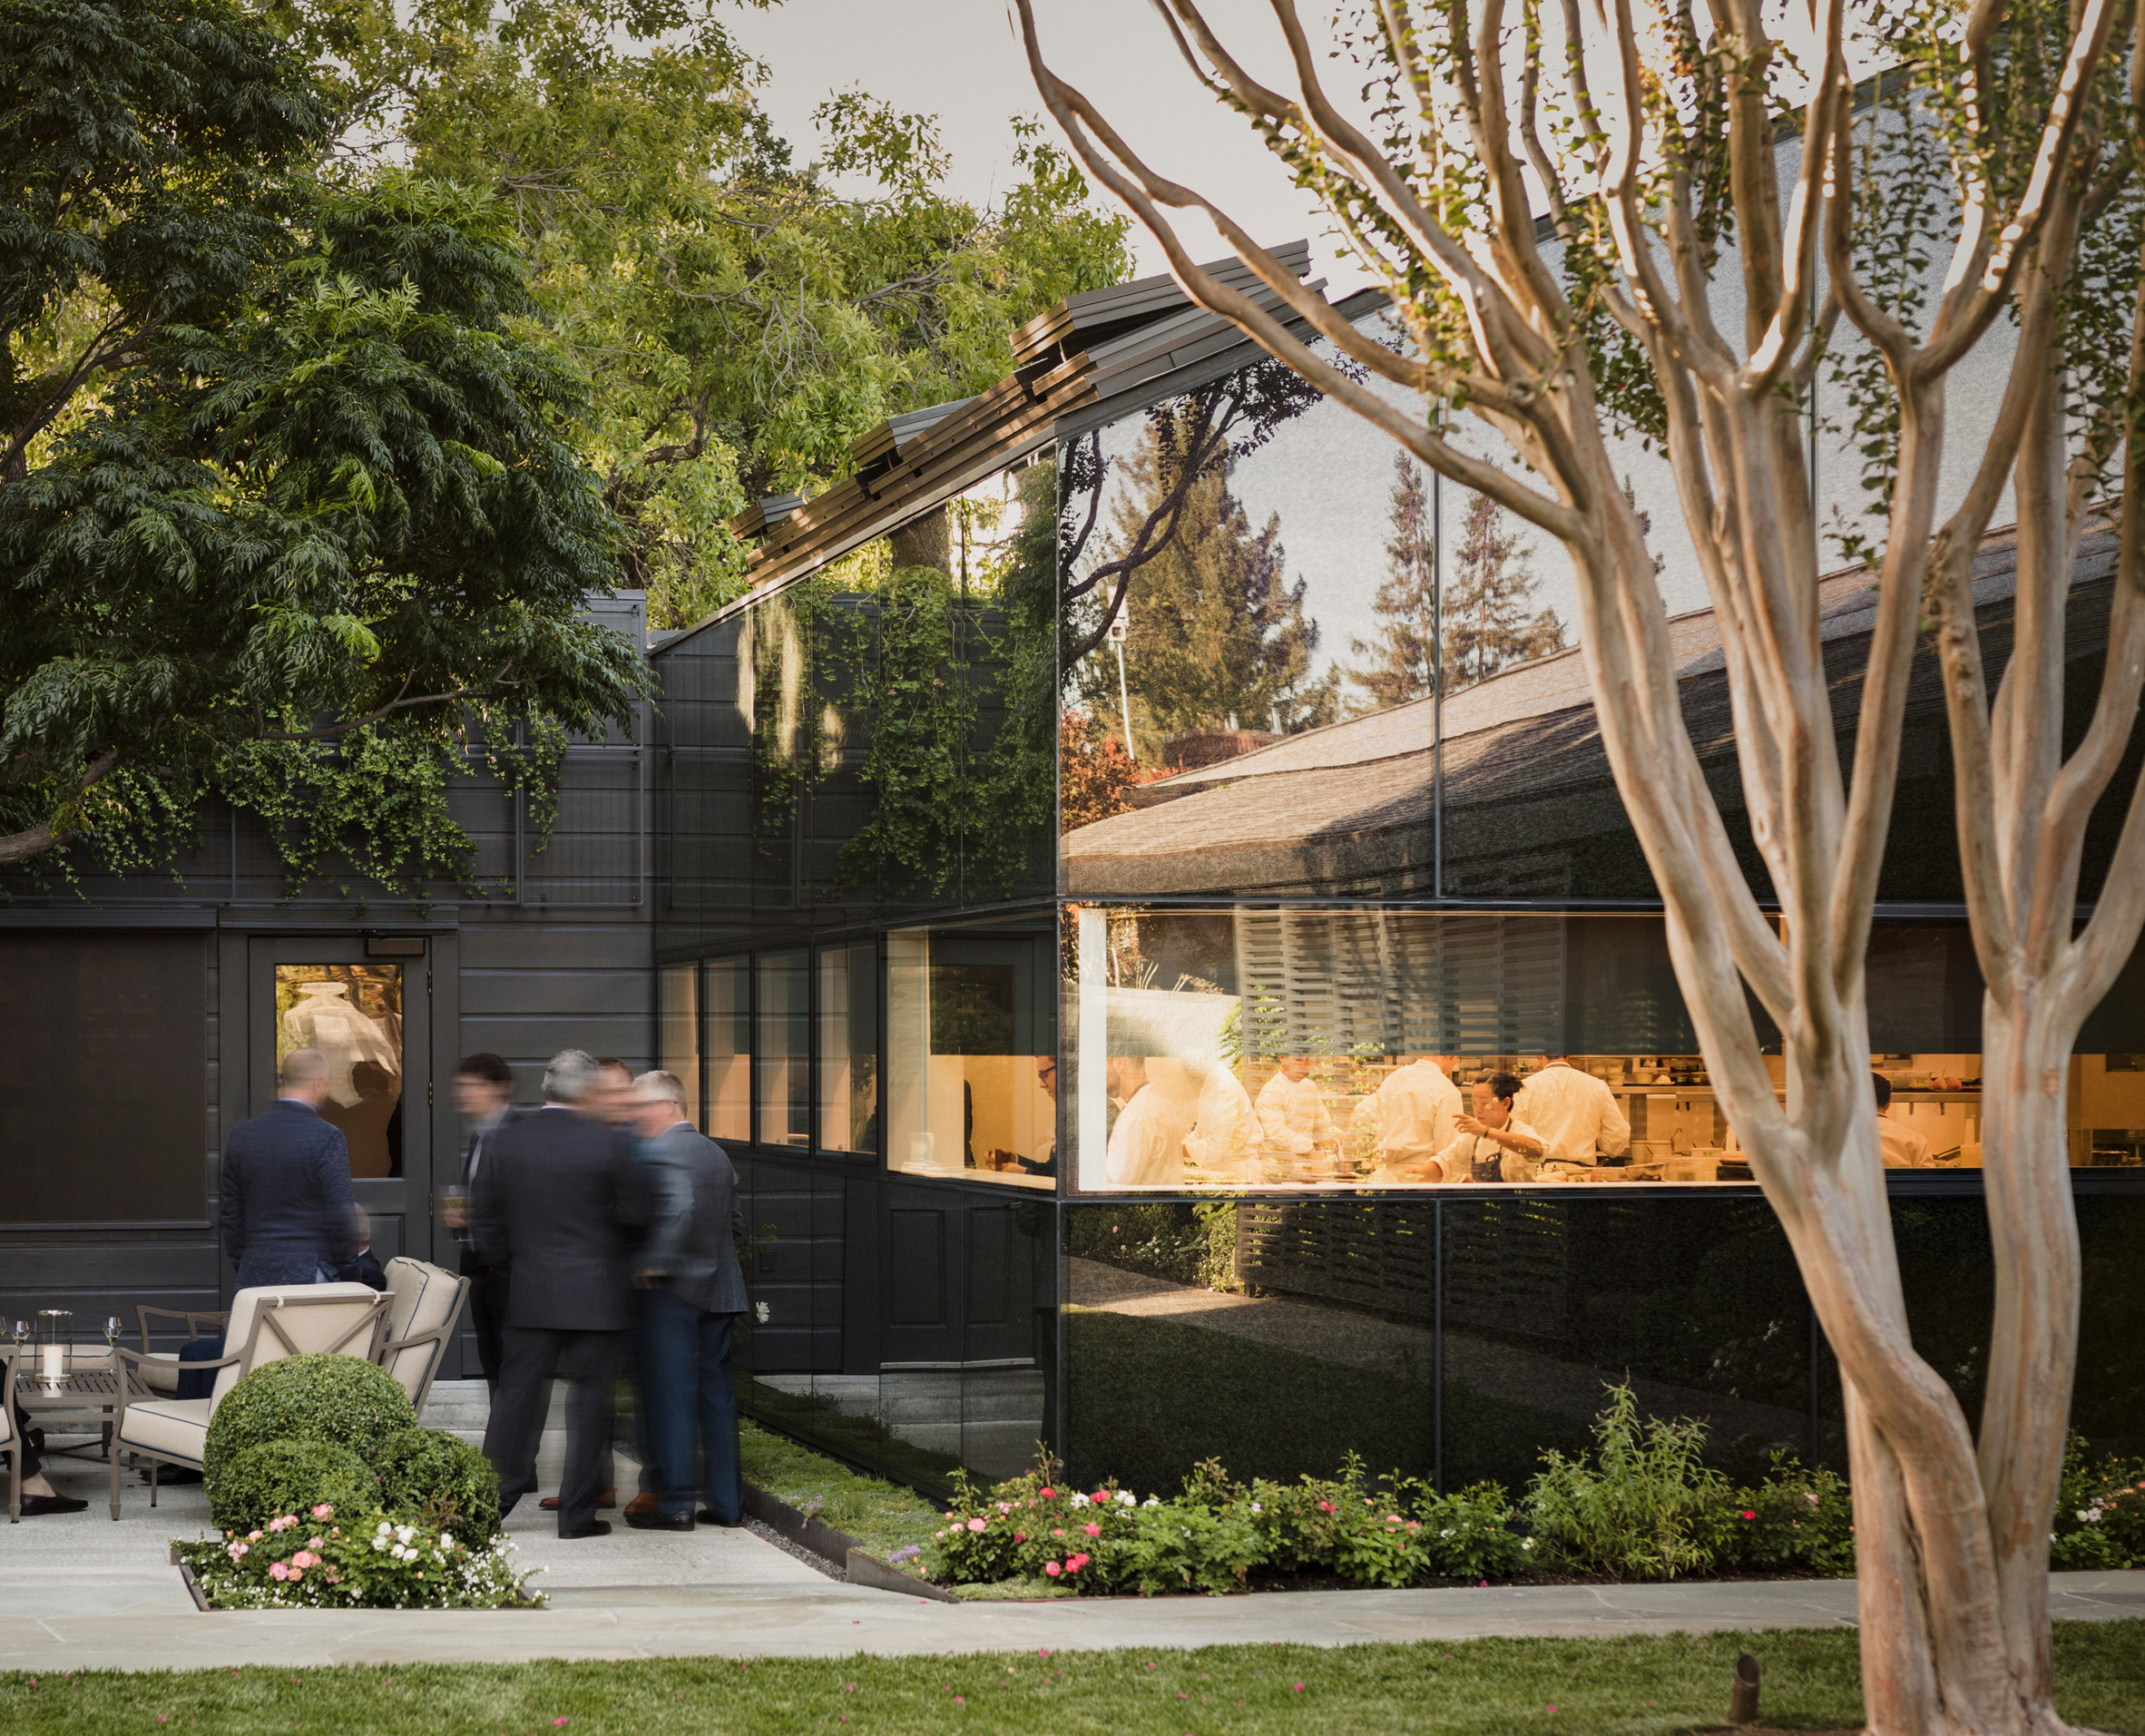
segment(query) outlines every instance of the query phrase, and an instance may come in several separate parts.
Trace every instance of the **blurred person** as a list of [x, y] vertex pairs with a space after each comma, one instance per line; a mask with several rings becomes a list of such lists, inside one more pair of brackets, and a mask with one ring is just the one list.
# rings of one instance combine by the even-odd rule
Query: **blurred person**
[[1512, 1110], [1521, 1082], [1510, 1073], [1497, 1073], [1472, 1087], [1473, 1113], [1457, 1116], [1457, 1135], [1435, 1160], [1440, 1179], [1447, 1182], [1525, 1182], [1534, 1177], [1545, 1150], [1545, 1142], [1534, 1129], [1514, 1117]]
[[467, 1202], [482, 1167], [488, 1143], [521, 1116], [512, 1105], [513, 1074], [508, 1064], [495, 1053], [480, 1052], [464, 1057], [458, 1065], [455, 1084], [457, 1105], [469, 1129], [463, 1148], [459, 1189], [465, 1203], [443, 1214], [459, 1246], [459, 1270], [470, 1280], [469, 1308], [482, 1375], [491, 1394], [495, 1399], [504, 1356], [504, 1332], [508, 1303], [506, 1271], [486, 1266], [475, 1251]]
[[1429, 1166], [1454, 1140], [1464, 1108], [1463, 1098], [1441, 1062], [1450, 1058], [1425, 1055], [1396, 1068], [1357, 1109], [1358, 1119], [1371, 1121], [1376, 1128], [1376, 1152], [1381, 1168], [1387, 1169]]
[[1182, 1143], [1187, 1122], [1165, 1080], [1159, 1077], [1167, 1061], [1162, 1057], [1110, 1056], [1107, 1064], [1108, 1090], [1121, 1105], [1109, 1135], [1104, 1165], [1109, 1182], [1119, 1185], [1174, 1183], [1181, 1179]]
[[1265, 1083], [1256, 1102], [1256, 1113], [1266, 1146], [1299, 1156], [1321, 1150], [1337, 1152], [1340, 1139], [1320, 1088], [1308, 1078], [1312, 1058], [1303, 1055], [1285, 1055], [1278, 1058], [1278, 1071]]
[[554, 1373], [567, 1379], [567, 1460], [559, 1495], [558, 1532], [563, 1539], [607, 1535], [611, 1526], [595, 1516], [610, 1449], [610, 1385], [630, 1319], [626, 1259], [638, 1212], [631, 1147], [586, 1107], [603, 1088], [597, 1063], [583, 1051], [565, 1050], [553, 1056], [544, 1075], [544, 1107], [501, 1128], [487, 1147], [475, 1183], [473, 1226], [478, 1257], [509, 1274], [504, 1366], [483, 1448], [500, 1477], [503, 1515], [536, 1486], [535, 1464]]
[[358, 1251], [357, 1210], [344, 1134], [318, 1113], [328, 1090], [329, 1068], [327, 1056], [318, 1049], [296, 1049], [282, 1063], [279, 1097], [271, 1108], [234, 1128], [226, 1149], [220, 1182], [221, 1231], [225, 1250], [237, 1269], [236, 1289], [332, 1282]]
[[1200, 1082], [1190, 1129], [1182, 1144], [1184, 1158], [1208, 1170], [1244, 1177], [1250, 1171], [1252, 1135], [1258, 1124], [1251, 1101], [1228, 1063], [1218, 1061], [1207, 1064]]
[[21, 1484], [20, 1510], [21, 1516], [44, 1516], [83, 1512], [90, 1506], [87, 1500], [60, 1496], [41, 1470], [44, 1441], [44, 1430], [31, 1427], [29, 1416], [18, 1400], [14, 1406], [15, 1438], [6, 1448], [12, 1458], [12, 1470]]
[[[270, 1109], [240, 1124], [230, 1136], [220, 1176], [220, 1228], [225, 1250], [237, 1269], [234, 1290], [337, 1282], [356, 1261], [362, 1241], [344, 1133], [318, 1113], [328, 1096], [332, 1069], [328, 1056], [318, 1048], [291, 1050], [281, 1063], [279, 1098]], [[220, 1360], [225, 1353], [221, 1335], [190, 1340], [177, 1352], [181, 1365]], [[212, 1397], [215, 1375], [181, 1367], [175, 1393], [181, 1400]], [[201, 1473], [183, 1466], [167, 1466], [159, 1475], [160, 1483], [199, 1482]]]
[[743, 1524], [743, 1496], [732, 1345], [735, 1319], [750, 1306], [737, 1248], [746, 1224], [735, 1171], [721, 1147], [698, 1132], [685, 1117], [685, 1091], [674, 1074], [658, 1070], [639, 1076], [632, 1101], [642, 1141], [643, 1174], [648, 1189], [648, 1235], [634, 1261], [638, 1292], [642, 1406], [656, 1459], [658, 1499], [648, 1511], [627, 1510], [628, 1524], [642, 1529], [691, 1530], [696, 1518], [729, 1527]]
[[338, 1281], [360, 1283], [383, 1293], [387, 1288], [387, 1280], [381, 1263], [371, 1250], [371, 1221], [368, 1214], [360, 1207], [356, 1210], [357, 1233], [359, 1244], [351, 1261], [338, 1273]]
[[616, 1057], [600, 1057], [594, 1062], [600, 1075], [598, 1093], [588, 1107], [590, 1112], [607, 1124], [632, 1132], [637, 1123], [633, 1073], [624, 1061]]
[[1628, 1151], [1631, 1129], [1607, 1083], [1573, 1066], [1569, 1057], [1544, 1057], [1541, 1068], [1526, 1079], [1513, 1104], [1513, 1113], [1538, 1131], [1546, 1147], [1545, 1162], [1557, 1161], [1586, 1167], [1596, 1167], [1599, 1156], [1620, 1157]]
[[1889, 1112], [1894, 1087], [1885, 1075], [1873, 1073], [1872, 1081], [1883, 1165], [1887, 1168], [1929, 1166], [1931, 1147], [1927, 1140], [1904, 1123], [1892, 1118]]

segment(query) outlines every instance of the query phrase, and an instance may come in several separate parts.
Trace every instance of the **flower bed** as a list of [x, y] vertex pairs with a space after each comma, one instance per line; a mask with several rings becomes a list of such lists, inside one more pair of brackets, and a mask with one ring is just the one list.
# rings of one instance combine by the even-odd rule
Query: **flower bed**
[[220, 1539], [173, 1544], [174, 1554], [190, 1568], [210, 1607], [492, 1608], [536, 1603], [508, 1560], [515, 1546], [503, 1536], [475, 1545], [447, 1533], [364, 1509], [339, 1515], [333, 1506], [323, 1502], [304, 1515], [281, 1514], [249, 1533], [226, 1532]]

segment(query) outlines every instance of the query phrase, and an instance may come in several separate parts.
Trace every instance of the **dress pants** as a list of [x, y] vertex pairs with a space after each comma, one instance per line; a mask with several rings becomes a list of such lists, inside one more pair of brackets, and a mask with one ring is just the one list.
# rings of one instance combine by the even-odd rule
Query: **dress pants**
[[734, 1314], [706, 1311], [677, 1298], [666, 1286], [645, 1291], [642, 1331], [644, 1376], [643, 1397], [661, 1473], [661, 1510], [667, 1515], [693, 1511], [697, 1491], [719, 1522], [734, 1525], [741, 1519], [743, 1496], [735, 1381], [731, 1355]]
[[609, 1445], [610, 1389], [622, 1334], [612, 1330], [570, 1330], [509, 1327], [505, 1332], [504, 1368], [485, 1435], [484, 1451], [499, 1476], [503, 1515], [523, 1496], [537, 1489], [536, 1461], [550, 1398], [550, 1378], [554, 1372], [568, 1380], [566, 1464], [561, 1485], [558, 1523], [562, 1535], [583, 1528], [594, 1519]]
[[492, 1395], [496, 1398], [504, 1363], [504, 1339], [509, 1298], [509, 1270], [481, 1264], [471, 1247], [461, 1250], [460, 1272], [470, 1279], [469, 1318], [475, 1338], [481, 1372]]

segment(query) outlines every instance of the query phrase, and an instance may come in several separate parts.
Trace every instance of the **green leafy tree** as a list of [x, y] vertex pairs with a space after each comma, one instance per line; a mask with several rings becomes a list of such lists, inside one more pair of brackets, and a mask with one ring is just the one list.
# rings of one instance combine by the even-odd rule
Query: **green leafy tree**
[[1527, 610], [1538, 583], [1527, 563], [1532, 553], [1510, 524], [1507, 512], [1487, 495], [1472, 495], [1464, 516], [1462, 540], [1454, 553], [1444, 614], [1444, 656], [1447, 690], [1478, 682], [1507, 667], [1564, 649], [1563, 627], [1553, 610], [1543, 609], [1529, 616]]
[[[1337, 677], [1311, 678], [1310, 669], [1320, 630], [1304, 612], [1307, 582], [1287, 583], [1278, 515], [1256, 530], [1229, 485], [1229, 466], [1224, 459], [1207, 463], [1181, 488], [1173, 454], [1178, 425], [1167, 417], [1151, 421], [1122, 471], [1128, 485], [1115, 510], [1121, 549], [1136, 542], [1167, 499], [1177, 502], [1167, 544], [1138, 568], [1128, 594], [1130, 629], [1124, 647], [1127, 682], [1157, 726], [1164, 731], [1234, 727], [1297, 731], [1331, 721], [1337, 711]], [[1103, 691], [1115, 672], [1114, 660], [1098, 657], [1086, 665], [1098, 708], [1113, 697]]]
[[[511, 213], [544, 325], [587, 372], [594, 390], [583, 447], [622, 525], [627, 578], [648, 588], [656, 624], [682, 625], [741, 592], [744, 550], [723, 522], [756, 496], [819, 487], [849, 469], [848, 442], [890, 415], [984, 390], [1012, 371], [1011, 330], [1055, 299], [1126, 276], [1125, 221], [1093, 210], [1082, 175], [1029, 122], [1015, 122], [1021, 177], [994, 209], [978, 209], [945, 191], [947, 160], [933, 117], [905, 114], [857, 90], [835, 95], [817, 112], [827, 146], [821, 162], [799, 168], [752, 99], [763, 74], [708, 4], [474, 6], [465, 0], [423, 0], [399, 25], [369, 0], [314, 0], [292, 23], [352, 62], [344, 104], [422, 172], [495, 191]], [[862, 199], [837, 195], [828, 177], [863, 178], [873, 190]]]
[[464, 867], [470, 844], [446, 814], [445, 786], [474, 750], [538, 789], [564, 730], [627, 719], [645, 680], [634, 645], [575, 616], [616, 574], [610, 520], [568, 437], [582, 398], [573, 370], [515, 322], [528, 309], [524, 276], [495, 201], [397, 173], [330, 186], [311, 172], [328, 148], [328, 104], [304, 58], [247, 13], [216, 0], [171, 0], [121, 10], [55, 0], [10, 0], [0, 11], [0, 305], [8, 457], [0, 479], [0, 864], [34, 860], [77, 836], [122, 866], [164, 858], [186, 841], [200, 800], [220, 792], [269, 817], [292, 876], [309, 874], [332, 849], [390, 884]]
[[1388, 520], [1387, 570], [1372, 603], [1382, 623], [1376, 641], [1352, 640], [1351, 652], [1370, 662], [1348, 672], [1348, 682], [1365, 691], [1375, 707], [1390, 707], [1431, 694], [1436, 664], [1437, 613], [1435, 549], [1431, 525], [1431, 495], [1423, 474], [1405, 453], [1396, 453]]

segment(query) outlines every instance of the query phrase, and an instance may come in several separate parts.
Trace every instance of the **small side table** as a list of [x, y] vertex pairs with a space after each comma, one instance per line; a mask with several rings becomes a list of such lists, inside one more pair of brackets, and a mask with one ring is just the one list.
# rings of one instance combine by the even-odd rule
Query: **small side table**
[[[46, 1456], [91, 1454], [108, 1460], [115, 1415], [122, 1394], [122, 1375], [114, 1369], [109, 1350], [84, 1349], [70, 1351], [67, 1373], [56, 1382], [45, 1379], [28, 1350], [16, 1358], [13, 1346], [6, 1352], [18, 1364], [14, 1393], [20, 1407], [42, 1425], [55, 1421], [93, 1422], [99, 1426], [100, 1442], [94, 1449], [90, 1444], [47, 1449]], [[123, 1389], [129, 1399], [150, 1397], [138, 1384]]]

